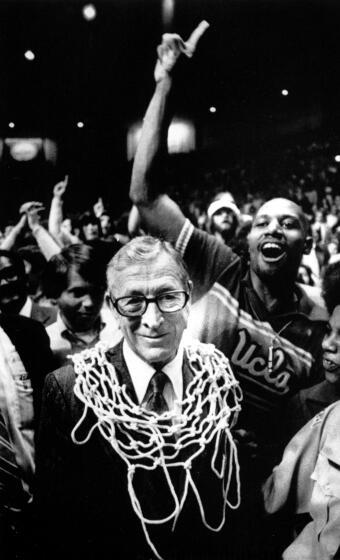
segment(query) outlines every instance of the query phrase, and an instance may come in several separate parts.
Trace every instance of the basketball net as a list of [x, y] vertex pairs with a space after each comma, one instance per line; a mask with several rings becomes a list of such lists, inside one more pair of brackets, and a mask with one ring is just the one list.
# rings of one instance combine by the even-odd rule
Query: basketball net
[[[88, 442], [95, 429], [110, 443], [113, 449], [127, 465], [127, 484], [132, 506], [142, 525], [147, 542], [157, 558], [162, 559], [149, 536], [148, 525], [158, 525], [172, 521], [173, 530], [186, 500], [190, 487], [195, 495], [203, 524], [212, 531], [220, 531], [225, 522], [226, 508], [236, 509], [240, 503], [240, 486], [239, 467], [236, 445], [230, 431], [237, 421], [242, 393], [229, 364], [229, 360], [214, 345], [191, 341], [184, 348], [193, 377], [186, 389], [183, 399], [177, 402], [181, 411], [170, 410], [159, 414], [148, 410], [131, 400], [125, 385], [120, 385], [114, 367], [106, 357], [107, 346], [101, 341], [93, 348], [72, 356], [76, 377], [74, 393], [84, 404], [84, 412], [71, 433], [73, 442], [80, 445]], [[151, 471], [162, 468], [173, 500], [173, 507], [169, 515], [160, 519], [150, 519], [145, 516], [134, 487], [134, 477], [137, 470]], [[195, 461], [204, 451], [209, 443], [213, 445], [210, 464], [212, 472], [221, 482], [223, 506], [220, 522], [214, 527], [207, 522], [203, 504], [195, 480]], [[77, 439], [77, 431], [82, 425], [90, 408], [97, 419], [83, 440]], [[173, 469], [180, 467], [185, 470], [185, 482], [180, 497], [176, 493], [172, 479]], [[182, 449], [186, 449], [184, 461], [181, 457]], [[233, 487], [234, 502], [229, 499]]]

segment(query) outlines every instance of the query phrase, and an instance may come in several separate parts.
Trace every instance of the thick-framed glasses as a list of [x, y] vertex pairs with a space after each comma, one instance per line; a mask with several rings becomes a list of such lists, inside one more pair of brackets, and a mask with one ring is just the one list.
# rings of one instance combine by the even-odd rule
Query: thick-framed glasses
[[127, 317], [138, 317], [143, 315], [146, 311], [149, 303], [156, 303], [159, 310], [163, 313], [173, 313], [179, 311], [184, 308], [189, 299], [189, 294], [183, 290], [172, 290], [174, 291], [164, 292], [152, 298], [141, 295], [128, 296], [114, 299], [110, 296], [111, 301], [114, 307], [120, 315]]

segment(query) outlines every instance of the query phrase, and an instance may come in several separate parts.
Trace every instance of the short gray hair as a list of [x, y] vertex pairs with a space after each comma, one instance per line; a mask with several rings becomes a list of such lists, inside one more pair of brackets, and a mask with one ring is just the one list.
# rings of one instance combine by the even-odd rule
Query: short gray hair
[[124, 270], [128, 267], [134, 265], [141, 265], [155, 261], [160, 255], [165, 254], [171, 258], [178, 270], [179, 278], [186, 290], [190, 288], [190, 277], [186, 266], [179, 252], [168, 242], [152, 236], [147, 235], [136, 237], [126, 244], [116, 253], [107, 266], [107, 283], [110, 293], [114, 287], [114, 278], [115, 274]]

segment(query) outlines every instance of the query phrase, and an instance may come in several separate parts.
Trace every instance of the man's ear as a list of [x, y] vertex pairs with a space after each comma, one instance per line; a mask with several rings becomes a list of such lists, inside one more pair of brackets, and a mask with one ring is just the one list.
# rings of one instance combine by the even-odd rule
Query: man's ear
[[193, 288], [193, 282], [190, 280], [188, 280], [188, 291], [191, 299]]
[[105, 296], [105, 302], [107, 307], [113, 314], [118, 323], [119, 322], [121, 317], [113, 305], [112, 300], [108, 291], [106, 291]]
[[105, 293], [104, 300], [105, 298], [105, 303], [108, 308], [111, 311], [115, 313], [116, 310], [115, 309], [112, 303], [112, 301], [110, 295], [108, 291], [106, 291]]
[[309, 254], [312, 248], [313, 244], [313, 240], [312, 236], [307, 236], [305, 242], [304, 250], [304, 254]]

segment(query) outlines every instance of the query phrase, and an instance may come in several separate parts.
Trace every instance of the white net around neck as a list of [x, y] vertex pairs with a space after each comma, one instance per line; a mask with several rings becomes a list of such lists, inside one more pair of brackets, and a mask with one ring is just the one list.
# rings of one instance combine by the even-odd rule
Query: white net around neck
[[[147, 542], [157, 558], [162, 559], [150, 538], [147, 526], [166, 523], [172, 519], [174, 529], [190, 488], [195, 494], [203, 524], [213, 531], [220, 531], [225, 522], [226, 506], [236, 510], [240, 502], [240, 489], [239, 468], [236, 446], [230, 430], [235, 425], [240, 409], [242, 393], [230, 367], [228, 359], [211, 344], [204, 344], [197, 341], [191, 342], [184, 347], [193, 379], [188, 385], [181, 401], [177, 401], [181, 412], [179, 416], [178, 408], [157, 414], [132, 401], [124, 385], [119, 384], [114, 366], [106, 358], [107, 345], [100, 342], [93, 348], [72, 356], [76, 377], [74, 393], [84, 404], [84, 412], [70, 435], [75, 444], [85, 444], [97, 428], [127, 466], [127, 484], [132, 506], [142, 525]], [[133, 483], [137, 469], [151, 471], [157, 468], [162, 468], [174, 503], [170, 514], [160, 519], [149, 519], [145, 517]], [[207, 522], [203, 504], [195, 480], [195, 460], [211, 442], [213, 447], [210, 465], [213, 473], [221, 482], [224, 507], [219, 526], [213, 527]], [[81, 440], [77, 439], [77, 430], [81, 427], [90, 408], [98, 419], [88, 432], [86, 438]], [[176, 467], [182, 467], [185, 471], [185, 481], [181, 496], [177, 495], [171, 477], [172, 470]], [[228, 497], [234, 483], [236, 499], [233, 504]], [[184, 448], [186, 459], [181, 458]], [[216, 458], [222, 454], [222, 461]]]

